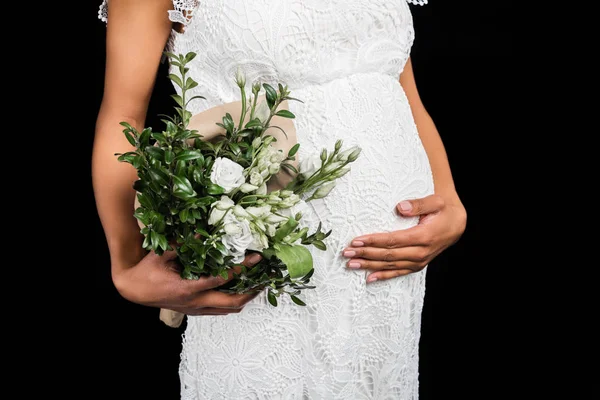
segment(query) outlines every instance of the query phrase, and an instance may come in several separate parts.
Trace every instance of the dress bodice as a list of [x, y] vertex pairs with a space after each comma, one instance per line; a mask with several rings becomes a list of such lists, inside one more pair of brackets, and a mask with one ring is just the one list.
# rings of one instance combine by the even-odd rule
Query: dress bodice
[[422, 0], [179, 0], [174, 0], [174, 10], [170, 12], [170, 19], [185, 24], [184, 33], [173, 31], [169, 45], [171, 51], [184, 54], [193, 50], [198, 56], [189, 64], [191, 77], [199, 83], [195, 93], [206, 97], [206, 101], [196, 102], [194, 112], [225, 102], [233, 101], [239, 98], [239, 91], [233, 79], [238, 68], [245, 73], [249, 82], [286, 83], [291, 90], [309, 85], [322, 84], [343, 77], [359, 73], [377, 72], [397, 77], [408, 59], [414, 36], [412, 18], [408, 3], [423, 4]]

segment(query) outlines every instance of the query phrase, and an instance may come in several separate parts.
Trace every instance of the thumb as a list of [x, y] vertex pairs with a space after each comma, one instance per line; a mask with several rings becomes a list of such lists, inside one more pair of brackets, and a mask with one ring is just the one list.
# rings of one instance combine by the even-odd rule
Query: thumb
[[396, 207], [399, 214], [403, 216], [414, 216], [430, 214], [440, 211], [444, 207], [445, 203], [444, 199], [440, 196], [435, 194], [423, 198], [401, 201]]

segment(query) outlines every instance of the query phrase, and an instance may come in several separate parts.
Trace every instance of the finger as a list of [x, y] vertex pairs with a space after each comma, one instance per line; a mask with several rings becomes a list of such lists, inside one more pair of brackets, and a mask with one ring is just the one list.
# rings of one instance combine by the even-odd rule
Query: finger
[[401, 270], [383, 271], [375, 272], [368, 275], [367, 279], [367, 283], [373, 283], [373, 282], [386, 280], [408, 275], [417, 271], [406, 269], [399, 269]]
[[[223, 278], [221, 275], [215, 277], [211, 276], [207, 277], [202, 277], [197, 280], [184, 280], [185, 283], [189, 284], [194, 292], [200, 292], [213, 289], [226, 283], [233, 279], [235, 275], [241, 273], [241, 266], [234, 266], [230, 271], [229, 269], [227, 278]], [[253, 253], [246, 256], [242, 264], [247, 267], [252, 267], [262, 260], [261, 254]]]
[[377, 261], [387, 261], [385, 262], [408, 260], [406, 261], [418, 262], [425, 261], [429, 255], [429, 252], [427, 248], [422, 246], [414, 246], [410, 247], [407, 247], [395, 249], [385, 249], [373, 247], [367, 247], [347, 248], [343, 251], [342, 255], [347, 258], [362, 258]]
[[445, 203], [444, 199], [440, 196], [435, 194], [423, 198], [410, 200], [405, 200], [399, 203], [396, 207], [397, 211], [403, 216], [416, 216], [434, 213], [440, 211], [444, 207]]
[[381, 270], [393, 270], [406, 269], [410, 270], [414, 272], [418, 271], [424, 268], [428, 264], [423, 262], [401, 261], [393, 261], [389, 262], [383, 261], [376, 261], [365, 259], [353, 259], [347, 262], [347, 267], [351, 269], [364, 269], [376, 271]]
[[196, 309], [205, 308], [239, 309], [243, 308], [247, 303], [256, 297], [259, 293], [237, 294], [228, 294], [213, 290], [209, 290], [200, 293], [195, 297], [188, 301], [187, 307]]
[[351, 247], [357, 248], [368, 247], [375, 247], [387, 249], [428, 245], [429, 243], [426, 230], [425, 231], [421, 225], [417, 225], [407, 229], [386, 233], [380, 233], [360, 236], [352, 240]]
[[185, 313], [188, 315], [214, 315], [212, 316], [222, 315], [235, 314], [241, 312], [242, 308], [236, 309], [211, 308], [200, 308], [202, 309], [189, 310], [191, 311]]

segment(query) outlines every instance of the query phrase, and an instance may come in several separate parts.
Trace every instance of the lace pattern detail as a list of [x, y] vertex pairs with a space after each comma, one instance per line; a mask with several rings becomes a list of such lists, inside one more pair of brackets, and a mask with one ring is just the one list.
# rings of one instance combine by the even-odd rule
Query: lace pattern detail
[[[177, 22], [185, 25], [189, 25], [199, 4], [199, 0], [172, 0], [173, 2], [174, 9], [169, 11], [169, 19], [173, 22]], [[99, 8], [98, 17], [102, 22], [107, 23], [108, 9], [108, 0], [103, 0]], [[409, 3], [417, 5], [424, 5], [428, 3], [428, 0], [405, 0]]]
[[173, 0], [174, 10], [169, 10], [169, 18], [172, 22], [176, 22], [180, 23], [184, 25], [188, 25], [191, 21], [193, 17], [194, 13], [198, 6], [200, 0]]
[[400, 200], [433, 194], [431, 170], [406, 97], [397, 79], [409, 56], [415, 33], [408, 1], [391, 0], [204, 0], [184, 33], [172, 32], [172, 51], [178, 53], [197, 52], [196, 58], [189, 64], [190, 73], [199, 84], [190, 95], [201, 95], [207, 98], [190, 104], [193, 115], [220, 104], [239, 100], [239, 91], [233, 78], [238, 66], [245, 72], [248, 82], [286, 83], [301, 102], [290, 102], [300, 149], [297, 154], [299, 161], [310, 153], [333, 147], [336, 140], [342, 138], [345, 146], [359, 145], [363, 151], [349, 173], [340, 179], [328, 197], [309, 203], [300, 222], [309, 228], [322, 221], [324, 230], [333, 229], [325, 251], [311, 249], [315, 266], [312, 282], [318, 287], [302, 295], [308, 306], [299, 308], [284, 297], [277, 308], [269, 305], [265, 295], [260, 295], [239, 314], [222, 317], [189, 317], [180, 360], [181, 399], [253, 399], [260, 400], [377, 399], [416, 400], [418, 396], [418, 347], [425, 283], [425, 271], [398, 279], [365, 285], [366, 271], [350, 271], [340, 253], [353, 237], [368, 233], [404, 229], [418, 224], [416, 218], [398, 218], [393, 209]]
[[[199, 0], [173, 0], [173, 10], [169, 10], [169, 18], [171, 21], [187, 25], [191, 22], [194, 12], [198, 8]], [[99, 8], [98, 17], [101, 21], [107, 23], [108, 19], [108, 0], [103, 0]]]
[[98, 15], [98, 20], [99, 18], [102, 22], [107, 23], [108, 19], [108, 0], [103, 0], [99, 8]]

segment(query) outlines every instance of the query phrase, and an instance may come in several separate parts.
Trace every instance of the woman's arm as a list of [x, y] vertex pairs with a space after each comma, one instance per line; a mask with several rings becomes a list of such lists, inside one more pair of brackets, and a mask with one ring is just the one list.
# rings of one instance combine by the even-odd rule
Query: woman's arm
[[[127, 121], [139, 130], [144, 128], [147, 109], [152, 92], [160, 60], [171, 30], [171, 23], [168, 18], [168, 11], [172, 5], [171, 0], [111, 0], [108, 15], [105, 84], [104, 93], [97, 121], [92, 159], [92, 179], [97, 208], [108, 244], [110, 254], [112, 278], [116, 288], [123, 297], [135, 303], [177, 311], [192, 315], [221, 315], [238, 311], [256, 295], [232, 295], [213, 290], [233, 277], [233, 271], [227, 280], [220, 277], [206, 277], [196, 280], [183, 280], [176, 269], [176, 255], [174, 251], [170, 251], [161, 256], [143, 250], [140, 229], [133, 215], [135, 196], [133, 184], [137, 179], [137, 172], [131, 165], [117, 161], [115, 154], [134, 150], [122, 133], [121, 121]], [[243, 264], [250, 266], [260, 261], [258, 253], [247, 257]]]
[[98, 212], [107, 240], [110, 253], [113, 278], [117, 285], [121, 270], [138, 263], [145, 254], [141, 245], [142, 239], [137, 222], [133, 216], [135, 193], [132, 185], [137, 179], [137, 172], [131, 165], [117, 161], [115, 154], [135, 150], [126, 139], [120, 121], [126, 121], [140, 131], [144, 128], [147, 108], [152, 92], [160, 60], [171, 29], [171, 23], [168, 18], [168, 11], [172, 5], [171, 0], [111, 0], [109, 10], [106, 43], [106, 67], [104, 93], [97, 121], [92, 159], [92, 174], [94, 191]]
[[407, 96], [418, 131], [420, 137], [429, 159], [434, 180], [435, 189], [435, 193], [443, 198], [447, 204], [453, 204], [463, 206], [456, 192], [453, 179], [446, 152], [443, 144], [434, 122], [425, 108], [418, 92], [413, 72], [412, 64], [410, 57], [400, 77], [400, 82]]
[[461, 237], [466, 227], [466, 212], [455, 189], [453, 179], [444, 146], [434, 123], [422, 103], [416, 86], [411, 63], [409, 59], [400, 77], [400, 82], [408, 99], [421, 141], [428, 156], [434, 180], [434, 195], [418, 199], [407, 199], [400, 202], [396, 208], [401, 216], [420, 216], [418, 225], [407, 229], [355, 237], [343, 252], [348, 259], [347, 267], [366, 269], [371, 271], [367, 278], [367, 282], [390, 279], [421, 271], [438, 255]]

